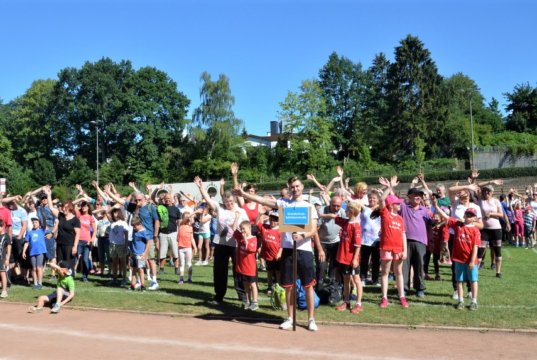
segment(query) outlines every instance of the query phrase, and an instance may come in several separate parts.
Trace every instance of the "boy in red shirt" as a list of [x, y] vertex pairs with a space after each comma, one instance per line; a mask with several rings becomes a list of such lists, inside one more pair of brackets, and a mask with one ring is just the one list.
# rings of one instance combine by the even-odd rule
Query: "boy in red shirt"
[[[361, 301], [363, 292], [359, 269], [360, 253], [360, 249], [362, 241], [362, 233], [359, 216], [363, 207], [357, 202], [350, 202], [347, 206], [346, 212], [348, 219], [339, 217], [334, 214], [326, 214], [320, 215], [324, 218], [335, 218], [335, 223], [341, 227], [340, 234], [340, 240], [336, 256], [336, 260], [339, 270], [344, 277], [344, 302], [335, 308], [338, 311], [350, 310], [353, 313], [359, 313], [362, 309]], [[352, 309], [350, 304], [351, 282], [357, 290], [357, 302]]]
[[259, 308], [257, 300], [257, 271], [256, 264], [257, 238], [251, 234], [251, 225], [249, 221], [250, 220], [241, 222], [237, 229], [236, 225], [240, 217], [240, 213], [237, 212], [234, 229], [235, 227], [234, 237], [237, 241], [235, 266], [238, 280], [243, 282], [245, 291], [246, 299], [243, 305], [245, 310], [248, 309], [254, 311]]
[[393, 176], [390, 181], [384, 178], [379, 178], [379, 183], [387, 188], [383, 193], [379, 206], [380, 210], [381, 224], [380, 248], [381, 266], [381, 281], [382, 297], [379, 308], [388, 308], [387, 290], [388, 292], [388, 278], [392, 263], [393, 262], [394, 271], [400, 304], [405, 308], [409, 307], [404, 291], [403, 262], [407, 256], [406, 236], [403, 218], [399, 215], [400, 205], [404, 201], [393, 194], [393, 187], [398, 184], [397, 177]]
[[438, 214], [447, 220], [447, 226], [455, 230], [454, 239], [454, 245], [452, 255], [452, 260], [455, 264], [455, 276], [457, 283], [458, 300], [457, 309], [464, 309], [463, 283], [470, 281], [471, 285], [472, 300], [469, 309], [472, 310], [477, 310], [478, 278], [478, 263], [477, 254], [481, 241], [480, 231], [474, 224], [478, 220], [476, 210], [472, 208], [468, 208], [464, 214], [464, 222], [448, 216], [438, 205], [435, 198], [433, 204]]
[[[268, 287], [267, 294], [271, 296], [273, 289], [273, 279], [275, 278], [278, 284], [280, 281], [280, 261], [282, 250], [280, 245], [281, 241], [281, 235], [279, 231], [279, 215], [277, 211], [272, 211], [267, 215], [259, 214], [256, 225], [262, 240], [260, 255], [261, 258], [265, 260], [267, 273], [267, 283]], [[268, 217], [268, 224], [265, 223]]]

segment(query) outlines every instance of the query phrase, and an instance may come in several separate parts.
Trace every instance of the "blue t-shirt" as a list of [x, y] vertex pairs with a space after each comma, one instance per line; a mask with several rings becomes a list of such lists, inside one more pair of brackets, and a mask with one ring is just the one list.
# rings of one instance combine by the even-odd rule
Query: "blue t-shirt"
[[[147, 230], [153, 233], [154, 229], [154, 221], [159, 219], [156, 209], [156, 206], [149, 204], [147, 204], [139, 209], [138, 214], [142, 222], [143, 227]], [[127, 211], [133, 214], [135, 213], [137, 205], [135, 203], [125, 202], [124, 206]]]
[[142, 230], [133, 234], [133, 239], [130, 243], [129, 248], [132, 254], [137, 255], [141, 255], [144, 253], [147, 242], [152, 240], [153, 238], [153, 232], [146, 229]]
[[45, 237], [45, 230], [40, 228], [38, 229], [33, 229], [28, 231], [26, 235], [25, 239], [29, 244], [30, 256], [34, 256], [47, 253]]
[[28, 220], [27, 213], [23, 208], [19, 207], [18, 206], [16, 210], [11, 210], [12, 222], [12, 232], [14, 236], [18, 236], [22, 230], [23, 222]]

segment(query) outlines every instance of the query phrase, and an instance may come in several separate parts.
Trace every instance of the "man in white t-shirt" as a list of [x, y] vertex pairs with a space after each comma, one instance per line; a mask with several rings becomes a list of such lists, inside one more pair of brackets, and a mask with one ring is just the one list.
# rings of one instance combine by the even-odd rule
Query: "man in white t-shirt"
[[[313, 287], [316, 282], [316, 276], [313, 257], [312, 241], [317, 231], [317, 222], [318, 216], [313, 206], [303, 198], [303, 192], [304, 186], [301, 180], [297, 177], [293, 177], [288, 180], [288, 187], [291, 195], [291, 199], [281, 199], [275, 200], [248, 193], [239, 188], [234, 189], [233, 192], [236, 196], [242, 196], [247, 199], [272, 208], [299, 207], [310, 207], [312, 231], [308, 232], [286, 232], [282, 233], [281, 240], [282, 253], [281, 262], [281, 285], [286, 289], [286, 295], [288, 318], [280, 325], [280, 329], [291, 329], [293, 322], [292, 314], [295, 301], [292, 291], [293, 287], [292, 274], [292, 256], [293, 242], [296, 242], [297, 252], [297, 272], [306, 293], [306, 297], [308, 316], [308, 330], [313, 331], [317, 331], [317, 326], [314, 317], [314, 291]], [[320, 249], [320, 245], [316, 241], [316, 246]]]

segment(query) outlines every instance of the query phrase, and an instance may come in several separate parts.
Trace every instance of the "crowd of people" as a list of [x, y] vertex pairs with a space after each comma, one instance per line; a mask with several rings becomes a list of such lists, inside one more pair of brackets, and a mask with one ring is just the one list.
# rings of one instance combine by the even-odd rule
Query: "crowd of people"
[[[471, 311], [477, 309], [478, 269], [485, 266], [487, 248], [498, 279], [502, 278], [502, 243], [530, 248], [534, 246], [537, 208], [537, 187], [528, 186], [524, 195], [513, 189], [496, 199], [493, 186], [503, 184], [501, 180], [478, 181], [478, 172], [474, 170], [467, 183], [449, 186], [438, 184], [431, 190], [420, 172], [407, 189], [401, 189], [397, 177], [379, 179], [372, 189], [361, 181], [351, 188], [340, 167], [328, 185], [322, 185], [311, 173], [306, 177], [318, 187], [305, 194], [302, 180], [293, 176], [277, 197], [257, 194], [257, 186], [238, 182], [238, 165], [234, 163], [230, 169], [233, 184], [227, 190], [225, 181], [221, 180], [222, 203], [218, 203], [208, 193], [201, 178], [196, 177], [194, 183], [199, 189], [199, 196], [186, 193], [174, 194], [158, 187], [144, 193], [131, 182], [132, 193], [126, 197], [118, 192], [113, 184], [100, 185], [93, 181], [95, 197], [90, 197], [79, 184], [76, 199], [63, 202], [52, 198], [52, 187], [47, 184], [24, 195], [2, 196], [0, 203], [1, 297], [7, 297], [10, 283], [26, 284], [39, 291], [43, 286], [44, 269], [48, 266], [51, 278], [58, 280], [57, 291], [40, 297], [30, 311], [39, 312], [48, 303], [55, 313], [75, 296], [74, 278], [87, 282], [93, 276], [110, 276], [109, 286], [122, 286], [134, 291], [159, 290], [158, 276], [163, 275], [168, 262], [173, 265], [179, 286], [193, 281], [194, 256], [199, 256], [195, 265], [206, 266], [212, 261], [214, 294], [210, 303], [216, 307], [223, 303], [227, 290], [229, 267], [231, 263], [235, 291], [245, 310], [258, 310], [258, 266], [267, 271], [267, 294], [271, 294], [276, 283], [285, 288], [287, 316], [280, 329], [292, 328], [296, 293], [292, 291], [294, 283], [292, 270], [293, 244], [297, 249], [298, 278], [305, 290], [309, 330], [316, 331], [314, 293], [339, 286], [343, 289], [340, 303], [335, 306], [335, 311], [363, 312], [362, 295], [364, 286], [379, 287], [379, 307], [389, 307], [388, 283], [394, 277], [397, 290], [396, 299], [403, 308], [409, 307], [408, 295], [413, 292], [419, 299], [426, 296], [426, 281], [441, 280], [439, 263], [450, 263], [456, 308], [464, 309], [464, 284], [467, 288]], [[280, 209], [310, 208], [308, 231], [280, 232]], [[429, 269], [431, 256], [433, 261], [434, 278]]]

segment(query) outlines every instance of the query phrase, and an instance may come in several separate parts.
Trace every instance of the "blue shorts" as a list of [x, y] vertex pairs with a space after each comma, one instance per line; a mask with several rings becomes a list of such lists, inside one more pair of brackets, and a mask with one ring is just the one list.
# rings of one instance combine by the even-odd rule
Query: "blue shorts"
[[471, 271], [467, 264], [456, 262], [455, 263], [455, 280], [458, 282], [477, 282], [478, 280], [478, 265], [474, 265], [474, 266]]

